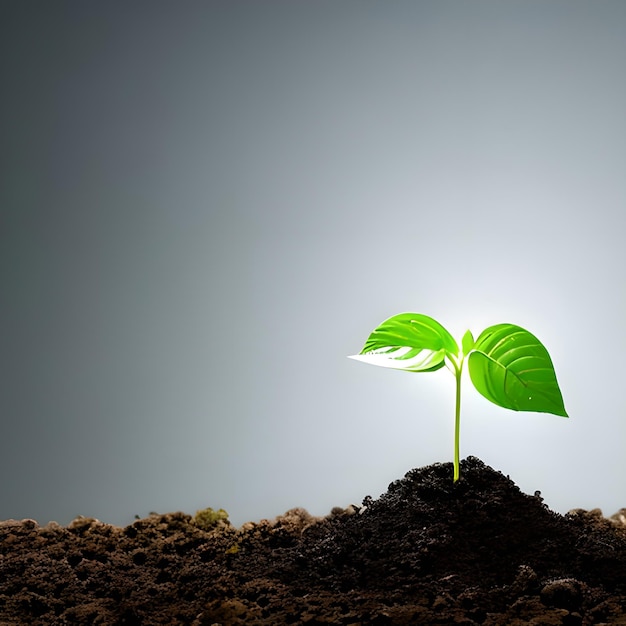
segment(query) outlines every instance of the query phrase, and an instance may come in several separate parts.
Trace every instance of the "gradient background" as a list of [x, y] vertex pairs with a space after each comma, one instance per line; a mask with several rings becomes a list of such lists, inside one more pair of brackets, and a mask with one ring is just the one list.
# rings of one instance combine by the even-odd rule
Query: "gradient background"
[[570, 418], [506, 411], [484, 401], [465, 378], [460, 454], [478, 456], [530, 493], [540, 490], [551, 509], [601, 507], [608, 516], [626, 504], [626, 408], [624, 399], [626, 219], [626, 3], [622, 0], [239, 1], [0, 1], [0, 377], [0, 519], [29, 517], [66, 523], [80, 513], [122, 526], [147, 513], [224, 507], [236, 525], [301, 506], [318, 515], [380, 493], [412, 467], [453, 460], [454, 380], [446, 371], [416, 375], [351, 362], [374, 326], [395, 313], [412, 310], [433, 316], [457, 336], [500, 322], [518, 323], [538, 336], [550, 351]]

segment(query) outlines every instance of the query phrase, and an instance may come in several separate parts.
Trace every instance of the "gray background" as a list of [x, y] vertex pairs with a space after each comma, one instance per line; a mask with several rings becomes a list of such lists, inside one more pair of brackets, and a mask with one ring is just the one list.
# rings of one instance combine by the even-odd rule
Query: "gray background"
[[461, 455], [473, 454], [509, 476], [526, 492], [540, 491], [554, 510], [601, 507], [607, 515], [626, 505], [624, 369], [626, 150], [626, 3], [621, 0], [321, 1], [125, 2], [1, 0], [0, 5], [0, 385], [0, 519], [29, 517], [66, 523], [79, 513], [117, 524], [131, 523], [135, 514], [224, 507], [237, 525], [301, 506], [318, 515], [380, 493], [412, 467], [453, 460], [454, 380], [446, 371], [415, 375], [351, 362], [376, 324], [397, 312], [414, 311], [433, 316], [457, 336], [508, 320], [536, 333], [550, 351], [570, 418], [508, 411], [489, 404], [464, 381]]

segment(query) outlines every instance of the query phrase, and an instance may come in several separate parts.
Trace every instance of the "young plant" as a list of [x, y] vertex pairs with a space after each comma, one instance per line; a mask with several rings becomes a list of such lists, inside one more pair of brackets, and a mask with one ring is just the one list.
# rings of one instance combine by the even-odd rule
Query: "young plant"
[[459, 458], [461, 379], [464, 363], [466, 359], [471, 380], [478, 392], [496, 405], [513, 410], [541, 412], [567, 417], [551, 359], [546, 349], [534, 335], [518, 326], [506, 323], [489, 326], [475, 341], [469, 329], [463, 336], [460, 349], [451, 334], [439, 323], [426, 315], [414, 313], [401, 313], [386, 320], [371, 333], [360, 353], [349, 357], [370, 364], [413, 372], [433, 372], [446, 366], [456, 378], [454, 481], [459, 480]]

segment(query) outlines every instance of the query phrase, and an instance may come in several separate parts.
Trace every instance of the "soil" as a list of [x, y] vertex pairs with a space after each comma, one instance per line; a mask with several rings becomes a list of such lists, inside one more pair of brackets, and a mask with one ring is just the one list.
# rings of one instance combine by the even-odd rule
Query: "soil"
[[303, 509], [293, 509], [275, 519], [234, 527], [225, 519], [216, 519], [212, 527], [200, 518], [183, 513], [155, 514], [122, 528], [81, 516], [65, 527], [52, 523], [42, 527], [32, 520], [0, 522], [0, 625], [186, 625], [199, 626], [308, 624], [371, 625], [455, 624], [565, 626], [626, 623], [626, 509], [607, 519], [598, 511], [575, 510], [563, 516], [547, 509], [538, 493], [533, 496], [522, 493], [510, 479], [471, 456], [461, 463], [461, 480], [452, 482], [452, 464], [437, 464], [410, 471], [377, 500], [367, 496], [361, 505], [334, 509], [327, 517], [313, 518]]

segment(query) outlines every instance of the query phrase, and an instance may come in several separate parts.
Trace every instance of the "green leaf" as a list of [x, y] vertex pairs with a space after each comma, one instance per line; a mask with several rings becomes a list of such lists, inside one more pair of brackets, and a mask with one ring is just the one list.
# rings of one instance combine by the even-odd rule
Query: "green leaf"
[[468, 355], [473, 348], [475, 343], [473, 336], [470, 330], [467, 330], [465, 334], [462, 339], [462, 351], [464, 356]]
[[454, 339], [443, 326], [430, 317], [416, 313], [402, 313], [387, 319], [372, 332], [367, 340], [363, 349], [359, 354], [348, 357], [379, 366], [415, 372], [435, 371], [443, 367], [446, 354], [458, 355], [458, 347]]
[[568, 417], [559, 388], [551, 359], [546, 349], [534, 335], [518, 326], [510, 324], [500, 324], [487, 328], [478, 338], [468, 359], [468, 366], [471, 380], [478, 391], [487, 399], [499, 406], [518, 411], [528, 411], [543, 412]]

